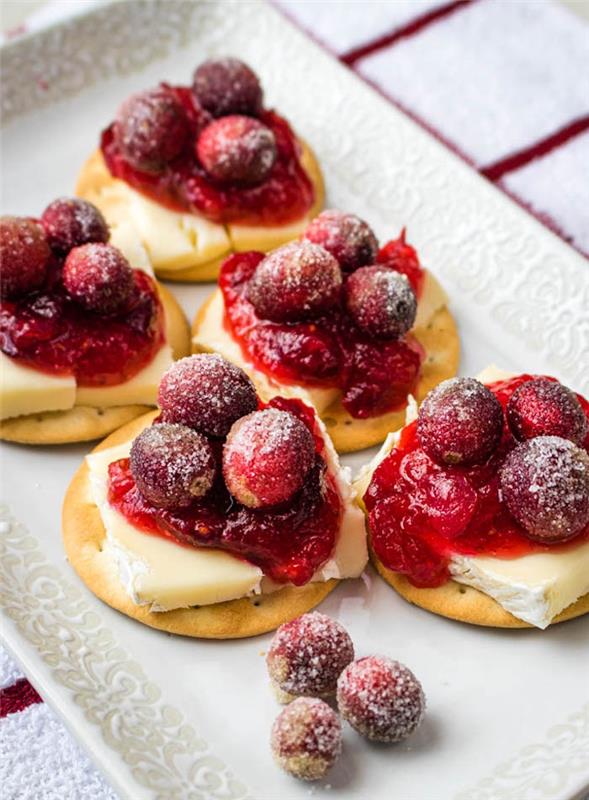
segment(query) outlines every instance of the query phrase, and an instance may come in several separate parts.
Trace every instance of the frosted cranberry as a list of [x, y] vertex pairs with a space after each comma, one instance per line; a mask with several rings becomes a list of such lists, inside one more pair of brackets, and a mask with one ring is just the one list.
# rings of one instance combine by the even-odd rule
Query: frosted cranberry
[[525, 382], [514, 391], [506, 407], [507, 420], [514, 436], [521, 441], [540, 436], [558, 436], [570, 440], [579, 445], [583, 443], [588, 431], [589, 425], [581, 405], [573, 392], [558, 382], [540, 378]]
[[175, 362], [167, 371], [162, 378], [159, 389], [158, 399], [164, 421], [183, 424], [210, 436], [221, 437], [226, 435], [235, 421], [258, 407], [258, 398], [254, 386], [244, 371], [217, 355], [200, 354], [187, 357]]
[[428, 393], [419, 410], [417, 431], [421, 446], [430, 457], [439, 464], [452, 464], [471, 465], [483, 463], [493, 452], [500, 442], [503, 429], [503, 413], [500, 403], [492, 392], [480, 382], [472, 378], [454, 378], [443, 382]]
[[163, 170], [166, 165], [180, 154], [187, 142], [189, 134], [189, 126], [182, 106], [170, 90], [162, 86], [130, 96], [119, 109], [114, 130], [115, 139], [124, 157], [131, 166], [138, 170], [151, 173], [157, 173]]
[[38, 222], [27, 218], [5, 216], [0, 219], [0, 293], [2, 297], [16, 297], [40, 287], [45, 280], [50, 251], [43, 228]]
[[273, 725], [271, 737], [271, 750], [276, 763], [284, 770], [295, 777], [310, 781], [322, 779], [336, 761], [341, 751], [342, 742], [341, 725], [336, 712], [322, 700], [313, 698], [301, 697], [289, 704], [280, 714]]
[[202, 107], [216, 117], [232, 114], [239, 114], [255, 116], [262, 109], [263, 94], [259, 80], [255, 73], [243, 62], [234, 58], [207, 59], [196, 70], [193, 77], [193, 92]]
[[569, 440], [554, 436], [541, 436], [519, 444], [507, 457], [500, 472], [501, 491], [502, 497], [514, 519], [523, 527], [528, 537], [534, 540], [547, 543], [565, 541], [577, 535], [589, 524], [589, 454]]
[[358, 327], [368, 334], [380, 339], [399, 339], [409, 331], [414, 323], [417, 310], [417, 300], [406, 276], [386, 267], [376, 266], [367, 266], [356, 270], [347, 280], [345, 286], [345, 296], [348, 312]]
[[302, 488], [306, 476], [315, 461], [315, 446], [313, 436], [304, 423], [288, 412], [272, 408], [268, 408], [250, 414], [236, 421], [228, 434], [223, 451], [223, 473], [227, 487], [233, 496], [246, 507], [255, 508], [273, 506], [287, 501]]
[[311, 612], [280, 626], [273, 637], [266, 659], [269, 675], [274, 685], [281, 691], [290, 695], [324, 697], [335, 694], [338, 678], [341, 672], [354, 658], [353, 642], [344, 627], [334, 620], [318, 612]]
[[52, 202], [44, 211], [41, 220], [48, 240], [52, 249], [59, 253], [66, 253], [74, 247], [89, 243], [106, 243], [109, 239], [109, 229], [103, 215], [96, 206], [84, 200], [75, 198], [61, 198]]
[[247, 287], [247, 297], [260, 317], [280, 322], [301, 320], [314, 318], [329, 310], [338, 302], [341, 290], [342, 277], [338, 262], [323, 248], [305, 241], [285, 245], [272, 252], [259, 263]]
[[103, 314], [112, 314], [121, 312], [128, 302], [134, 286], [133, 271], [124, 255], [116, 248], [108, 244], [94, 243], [74, 248], [68, 254], [63, 267], [62, 278], [64, 286], [71, 297], [88, 310]]
[[350, 272], [360, 267], [374, 263], [378, 250], [378, 244], [375, 234], [366, 222], [353, 214], [345, 213], [338, 210], [325, 210], [310, 223], [303, 235], [305, 239], [321, 246], [333, 255], [339, 263], [342, 270], [346, 272]]
[[383, 742], [398, 742], [412, 734], [422, 721], [425, 711], [425, 697], [420, 683], [411, 671], [400, 663], [385, 657], [371, 656], [354, 661], [342, 673], [337, 684], [337, 703], [342, 717], [359, 733], [371, 740]]
[[130, 467], [137, 486], [144, 498], [157, 507], [170, 509], [186, 507], [196, 499], [204, 496], [212, 486], [216, 468], [212, 447], [204, 436], [183, 425], [160, 423], [143, 430], [133, 442], [130, 453]]
[[217, 119], [204, 128], [197, 141], [196, 153], [201, 164], [209, 175], [222, 183], [249, 186], [261, 183], [268, 177], [275, 163], [277, 154], [275, 137], [271, 129], [255, 119], [243, 116], [234, 115]]

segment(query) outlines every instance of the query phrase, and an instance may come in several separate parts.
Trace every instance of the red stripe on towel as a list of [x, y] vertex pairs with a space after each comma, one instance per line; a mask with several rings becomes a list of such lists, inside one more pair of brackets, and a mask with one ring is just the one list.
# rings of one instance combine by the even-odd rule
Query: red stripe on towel
[[26, 678], [20, 678], [12, 685], [0, 690], [0, 718], [23, 710], [32, 704], [43, 703], [42, 699]]

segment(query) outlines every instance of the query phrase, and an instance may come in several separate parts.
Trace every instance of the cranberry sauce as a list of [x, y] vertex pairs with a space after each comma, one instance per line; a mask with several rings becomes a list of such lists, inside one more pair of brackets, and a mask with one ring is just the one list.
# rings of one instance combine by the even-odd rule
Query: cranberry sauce
[[[559, 551], [589, 539], [589, 527], [568, 544], [542, 545], [531, 541], [511, 516], [500, 497], [498, 471], [506, 455], [516, 443], [505, 423], [502, 442], [485, 464], [471, 467], [439, 466], [420, 448], [416, 434], [417, 422], [413, 422], [402, 431], [399, 443], [376, 469], [364, 498], [368, 513], [371, 546], [381, 562], [390, 569], [405, 574], [414, 585], [424, 587], [437, 587], [449, 579], [448, 562], [452, 554], [479, 555], [513, 558], [535, 552]], [[515, 389], [533, 376], [520, 376], [488, 385], [504, 408]], [[589, 419], [589, 402], [578, 396], [586, 414]], [[584, 444], [589, 449], [589, 435]]]
[[[109, 502], [134, 525], [147, 533], [164, 536], [188, 547], [208, 547], [225, 550], [260, 567], [267, 576], [280, 583], [290, 582], [299, 586], [308, 582], [334, 551], [342, 513], [341, 501], [333, 477], [328, 473], [325, 461], [323, 440], [316, 429], [313, 412], [299, 401], [276, 398], [267, 405], [295, 414], [313, 432], [316, 443], [316, 459], [303, 487], [289, 503], [269, 509], [254, 510], [239, 504], [228, 492], [219, 469], [215, 485], [205, 497], [180, 510], [164, 510], [152, 506], [142, 497], [135, 484], [127, 458], [114, 462], [109, 467]], [[219, 463], [222, 444], [218, 440], [215, 444]]]
[[[415, 388], [423, 355], [421, 347], [411, 335], [397, 341], [387, 341], [371, 338], [359, 330], [341, 305], [313, 322], [279, 323], [259, 318], [246, 295], [247, 284], [257, 265], [265, 257], [261, 253], [250, 252], [231, 255], [223, 264], [219, 282], [224, 298], [226, 312], [225, 323], [231, 334], [239, 343], [245, 358], [263, 372], [285, 383], [294, 383], [317, 387], [337, 387], [342, 390], [342, 404], [353, 417], [365, 418], [379, 415], [403, 406], [409, 393]], [[419, 274], [408, 276], [417, 291], [420, 286], [422, 273], [418, 265]]]
[[200, 108], [191, 90], [184, 87], [170, 87], [184, 108], [192, 133], [183, 152], [159, 174], [149, 174], [133, 168], [125, 159], [116, 144], [113, 131], [114, 123], [102, 133], [101, 150], [111, 174], [158, 203], [180, 212], [195, 211], [216, 223], [236, 223], [254, 225], [277, 225], [294, 221], [308, 212], [314, 201], [314, 187], [300, 163], [301, 148], [287, 121], [271, 110], [262, 111], [258, 119], [271, 129], [276, 140], [277, 158], [269, 178], [259, 185], [251, 187], [221, 185], [209, 176], [198, 162], [194, 150], [195, 138], [210, 120], [209, 115]]

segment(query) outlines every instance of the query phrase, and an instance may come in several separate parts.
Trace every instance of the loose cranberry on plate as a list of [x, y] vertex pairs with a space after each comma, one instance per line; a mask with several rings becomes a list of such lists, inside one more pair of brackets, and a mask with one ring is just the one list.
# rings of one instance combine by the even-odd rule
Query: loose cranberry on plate
[[159, 389], [158, 400], [164, 421], [183, 424], [210, 436], [221, 437], [226, 435], [235, 421], [258, 408], [258, 399], [256, 391], [251, 381], [243, 370], [217, 355], [200, 354], [187, 357], [175, 362], [162, 377]]
[[335, 694], [338, 678], [341, 672], [354, 659], [354, 650], [352, 640], [343, 626], [336, 621], [318, 612], [308, 613], [280, 626], [273, 637], [266, 659], [269, 675], [276, 688], [289, 695], [323, 697]]
[[540, 436], [558, 436], [572, 441], [581, 446], [587, 435], [589, 424], [581, 405], [573, 392], [558, 382], [541, 378], [526, 381], [514, 391], [507, 405], [506, 412], [509, 426], [515, 438], [521, 441]]
[[580, 533], [589, 523], [589, 454], [569, 440], [554, 436], [541, 436], [521, 443], [508, 454], [500, 473], [500, 480], [502, 497], [514, 519], [523, 527], [528, 538], [545, 543], [566, 541]]
[[122, 311], [128, 302], [134, 286], [133, 271], [124, 255], [116, 248], [108, 244], [94, 243], [72, 248], [65, 261], [62, 274], [63, 283], [70, 296], [77, 302], [88, 310], [104, 314], [113, 314]]
[[80, 246], [88, 243], [106, 243], [109, 239], [109, 228], [102, 214], [96, 206], [82, 199], [64, 197], [54, 201], [44, 210], [41, 221], [51, 248], [58, 253], [66, 253], [74, 247]]
[[36, 221], [29, 218], [6, 216], [0, 219], [0, 293], [3, 298], [14, 298], [40, 287], [45, 280], [50, 256], [50, 250], [43, 227]]
[[240, 114], [254, 116], [258, 114], [262, 108], [263, 96], [262, 90], [258, 77], [246, 64], [235, 58], [221, 58], [206, 60], [195, 70], [192, 89], [201, 106], [211, 113], [215, 117], [233, 114]]
[[322, 779], [334, 764], [341, 751], [342, 742], [341, 725], [336, 712], [322, 700], [313, 698], [300, 697], [287, 706], [280, 714], [273, 725], [271, 737], [271, 748], [276, 763], [284, 770], [295, 777], [309, 781]]
[[331, 309], [338, 301], [341, 293], [342, 279], [340, 267], [334, 257], [321, 247], [306, 241], [300, 241], [285, 245], [272, 252], [259, 263], [247, 287], [247, 297], [260, 317], [279, 322], [294, 321], [314, 318]]
[[137, 486], [144, 497], [154, 506], [168, 509], [186, 507], [196, 499], [204, 496], [212, 486], [215, 475], [216, 467], [212, 448], [206, 437], [183, 425], [161, 423], [147, 428], [134, 440], [130, 453], [130, 467]]
[[480, 382], [472, 378], [454, 378], [442, 382], [428, 393], [419, 410], [417, 429], [421, 447], [438, 464], [462, 465], [469, 466], [482, 463], [493, 453], [501, 439], [503, 428], [503, 413], [500, 403], [492, 392]]
[[196, 144], [196, 153], [201, 164], [211, 177], [225, 184], [232, 184], [244, 186], [252, 186], [263, 182], [269, 175], [275, 163], [277, 154], [275, 137], [271, 129], [257, 120], [246, 116], [232, 115], [215, 120], [202, 130]]
[[405, 276], [384, 266], [367, 266], [359, 269], [349, 276], [345, 285], [346, 306], [350, 315], [358, 327], [369, 335], [381, 339], [399, 339], [409, 331], [415, 322], [417, 310], [417, 300], [414, 292]]
[[233, 496], [244, 505], [251, 508], [269, 507], [285, 502], [301, 489], [305, 479], [315, 460], [315, 445], [313, 437], [307, 426], [291, 413], [273, 408], [267, 408], [250, 414], [236, 421], [230, 431], [223, 449], [223, 473], [227, 487]]
[[324, 211], [315, 218], [306, 229], [303, 235], [304, 239], [320, 245], [334, 256], [344, 272], [350, 272], [360, 267], [374, 263], [378, 250], [378, 244], [375, 234], [367, 223], [356, 215], [331, 209]]

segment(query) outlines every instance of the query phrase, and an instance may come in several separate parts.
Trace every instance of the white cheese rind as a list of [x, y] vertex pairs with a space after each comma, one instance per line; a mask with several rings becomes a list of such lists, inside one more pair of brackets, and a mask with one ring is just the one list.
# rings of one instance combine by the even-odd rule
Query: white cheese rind
[[20, 364], [0, 351], [0, 419], [6, 419], [28, 414], [66, 410], [72, 408], [75, 402], [76, 392], [76, 384], [73, 376], [55, 376]]

